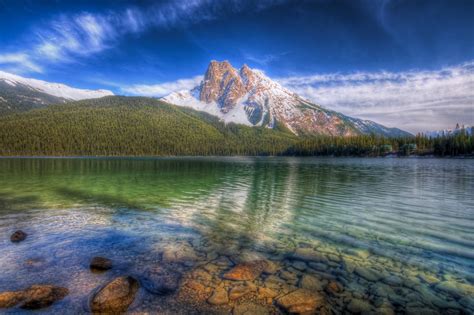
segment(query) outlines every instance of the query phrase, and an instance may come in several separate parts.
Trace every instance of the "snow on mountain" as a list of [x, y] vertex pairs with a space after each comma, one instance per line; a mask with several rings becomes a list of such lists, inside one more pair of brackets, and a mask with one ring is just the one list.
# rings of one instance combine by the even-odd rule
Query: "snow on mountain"
[[473, 133], [474, 126], [466, 125], [460, 125], [458, 123], [454, 129], [448, 129], [432, 131], [428, 131], [422, 134], [426, 136], [426, 137], [433, 138], [445, 136], [449, 136], [457, 134], [463, 131], [465, 131], [468, 135], [472, 135]]
[[244, 124], [252, 126], [264, 126], [270, 128], [285, 128], [298, 135], [307, 134], [319, 134], [336, 136], [347, 136], [374, 133], [387, 136], [409, 135], [397, 128], [388, 128], [370, 121], [357, 119], [326, 109], [307, 100], [270, 79], [261, 71], [250, 69], [246, 64], [240, 69], [236, 69], [227, 61], [220, 62], [211, 61], [201, 84], [190, 90], [175, 92], [161, 99], [169, 103], [181, 106], [185, 106], [217, 116], [224, 121]]
[[1, 71], [0, 72], [0, 82], [3, 82], [12, 87], [16, 87], [19, 85], [28, 87], [39, 92], [43, 93], [68, 100], [78, 100], [95, 98], [99, 98], [105, 96], [114, 95], [110, 90], [95, 90], [79, 89], [58, 83], [53, 83], [35, 79], [27, 78]]

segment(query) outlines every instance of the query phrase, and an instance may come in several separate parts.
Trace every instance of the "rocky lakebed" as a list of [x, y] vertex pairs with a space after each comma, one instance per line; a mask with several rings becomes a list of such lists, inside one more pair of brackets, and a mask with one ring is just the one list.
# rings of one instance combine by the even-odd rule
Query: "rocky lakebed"
[[[151, 251], [142, 252], [118, 250], [112, 259], [100, 256], [90, 257], [88, 265], [76, 266], [70, 269], [54, 270], [59, 267], [51, 262], [52, 257], [40, 256], [17, 261], [23, 273], [31, 273], [30, 286], [14, 290], [0, 292], [0, 307], [2, 311], [11, 312], [38, 310], [55, 313], [125, 313], [190, 314], [426, 314], [474, 314], [474, 285], [448, 274], [437, 274], [413, 265], [400, 263], [364, 250], [352, 250], [338, 251], [322, 243], [296, 243], [289, 239], [281, 239], [265, 249], [254, 251], [238, 247], [238, 243], [214, 244], [210, 238], [165, 238], [155, 244]], [[34, 274], [55, 272], [60, 273], [76, 272], [71, 283], [35, 282]], [[24, 241], [34, 242], [35, 235], [16, 230], [11, 236], [11, 246], [20, 246]], [[95, 281], [89, 282], [84, 272], [94, 277]], [[54, 305], [60, 303], [63, 307], [55, 309]], [[288, 252], [288, 244], [293, 244], [292, 250]], [[111, 250], [118, 244], [112, 244]]]

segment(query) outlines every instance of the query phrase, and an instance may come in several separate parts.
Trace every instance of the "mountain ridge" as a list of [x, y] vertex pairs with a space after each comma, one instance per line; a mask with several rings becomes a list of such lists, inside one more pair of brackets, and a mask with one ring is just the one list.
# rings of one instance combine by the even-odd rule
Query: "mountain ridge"
[[37, 108], [56, 103], [65, 103], [69, 101], [73, 101], [86, 99], [97, 98], [113, 95], [112, 91], [104, 90], [94, 90], [74, 88], [64, 84], [44, 81], [30, 78], [26, 78], [0, 70], [0, 114], [5, 114], [24, 111]]
[[229, 62], [212, 60], [207, 69], [203, 79], [199, 85], [191, 89], [174, 92], [160, 99], [172, 104], [189, 107], [209, 113], [218, 117], [226, 122], [231, 122], [254, 126], [263, 126], [273, 129], [278, 124], [282, 125], [296, 135], [311, 135], [352, 136], [373, 133], [386, 136], [406, 136], [411, 134], [396, 128], [388, 128], [371, 121], [350, 117], [315, 104], [282, 86], [268, 77], [261, 71], [252, 69], [245, 64], [239, 69], [234, 68]]

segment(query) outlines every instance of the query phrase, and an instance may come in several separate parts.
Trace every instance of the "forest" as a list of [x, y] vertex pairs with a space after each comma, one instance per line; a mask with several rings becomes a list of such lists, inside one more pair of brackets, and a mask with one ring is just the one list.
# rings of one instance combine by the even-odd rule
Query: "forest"
[[240, 155], [259, 156], [271, 155], [306, 156], [385, 156], [389, 155], [406, 156], [410, 155], [459, 156], [472, 156], [474, 152], [474, 141], [473, 136], [464, 131], [451, 136], [428, 138], [422, 135], [412, 137], [388, 138], [372, 135], [363, 135], [350, 137], [307, 136], [299, 138], [284, 128], [272, 129], [231, 124], [225, 124], [215, 117], [204, 113], [147, 98], [135, 97], [106, 97], [104, 98], [50, 106], [0, 117], [0, 156], [178, 156]]

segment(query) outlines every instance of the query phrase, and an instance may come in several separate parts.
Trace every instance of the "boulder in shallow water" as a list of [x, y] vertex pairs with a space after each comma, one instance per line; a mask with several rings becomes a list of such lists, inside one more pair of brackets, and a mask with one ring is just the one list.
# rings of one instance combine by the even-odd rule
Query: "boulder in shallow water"
[[11, 242], [20, 242], [26, 239], [28, 234], [21, 230], [17, 230], [12, 234], [10, 238]]
[[39, 309], [47, 307], [64, 298], [69, 292], [67, 288], [59, 287], [51, 285], [34, 285], [22, 291], [8, 292], [0, 293], [0, 308], [7, 308], [19, 305], [22, 309]]
[[94, 271], [104, 271], [108, 270], [112, 268], [112, 262], [110, 259], [98, 256], [95, 256], [91, 261], [90, 265], [90, 269]]
[[93, 295], [90, 304], [91, 311], [95, 313], [121, 313], [126, 311], [135, 298], [136, 293], [139, 288], [139, 284], [137, 280], [129, 276], [123, 276], [114, 279]]
[[264, 260], [257, 260], [259, 261], [246, 262], [238, 264], [226, 273], [225, 273], [223, 277], [229, 280], [248, 281], [252, 281], [259, 277], [260, 275], [267, 266], [267, 262]]
[[179, 288], [179, 283], [181, 278], [181, 274], [168, 268], [159, 267], [155, 267], [146, 271], [144, 275], [140, 279], [142, 286], [148, 291], [154, 294], [162, 295], [171, 293], [175, 291]]
[[304, 289], [298, 289], [280, 297], [277, 301], [277, 305], [281, 307], [290, 313], [312, 313], [314, 312], [325, 304], [324, 297], [320, 294]]

